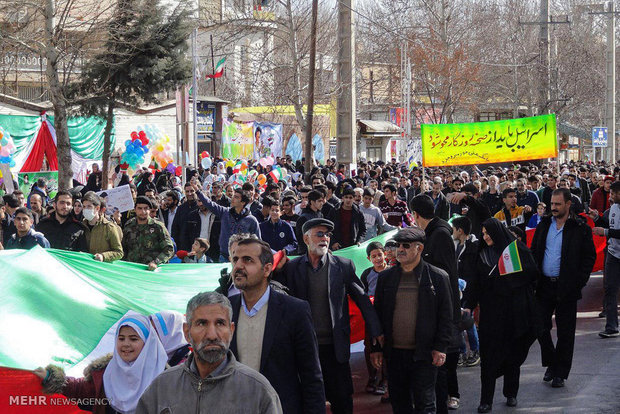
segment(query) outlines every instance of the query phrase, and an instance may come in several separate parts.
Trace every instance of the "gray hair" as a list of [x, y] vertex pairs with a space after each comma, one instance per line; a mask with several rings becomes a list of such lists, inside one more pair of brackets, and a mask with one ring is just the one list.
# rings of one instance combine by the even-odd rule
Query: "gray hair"
[[259, 239], [255, 234], [245, 233], [237, 233], [230, 236], [228, 243], [228, 251], [230, 256], [230, 250], [233, 244], [245, 239], [254, 239], [259, 240]]
[[232, 321], [233, 316], [233, 312], [231, 304], [228, 298], [220, 293], [214, 292], [201, 292], [190, 299], [187, 305], [186, 312], [186, 318], [187, 322], [191, 327], [193, 313], [197, 308], [201, 306], [212, 305], [219, 305], [226, 309], [228, 313], [229, 318], [229, 322]]

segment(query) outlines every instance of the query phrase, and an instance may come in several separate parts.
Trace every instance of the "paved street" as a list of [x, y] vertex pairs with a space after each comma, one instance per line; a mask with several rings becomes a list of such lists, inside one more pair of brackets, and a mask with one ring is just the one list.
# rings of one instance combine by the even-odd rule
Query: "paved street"
[[[602, 275], [598, 273], [593, 275], [584, 291], [584, 298], [580, 300], [573, 367], [565, 388], [555, 390], [541, 380], [545, 369], [541, 367], [540, 351], [539, 344], [535, 342], [521, 372], [521, 384], [518, 397], [518, 408], [507, 408], [502, 392], [503, 379], [498, 380], [492, 413], [620, 413], [620, 338], [602, 340], [596, 335], [604, 326], [604, 319], [597, 318], [602, 302]], [[367, 374], [362, 352], [352, 356], [352, 366], [356, 393], [354, 397], [355, 413], [392, 413], [389, 404], [380, 404], [378, 396], [365, 394], [364, 389], [367, 379]], [[454, 413], [475, 413], [479, 403], [480, 381], [479, 367], [458, 369], [458, 374], [461, 397], [461, 408]]]

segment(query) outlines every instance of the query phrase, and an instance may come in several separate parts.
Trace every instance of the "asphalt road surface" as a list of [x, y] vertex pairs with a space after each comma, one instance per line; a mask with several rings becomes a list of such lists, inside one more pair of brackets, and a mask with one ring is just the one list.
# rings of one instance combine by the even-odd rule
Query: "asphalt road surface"
[[[538, 342], [534, 342], [526, 361], [522, 367], [518, 404], [515, 408], [506, 407], [502, 392], [503, 378], [498, 379], [492, 413], [586, 413], [590, 414], [607, 413], [620, 414], [620, 338], [602, 339], [596, 334], [604, 328], [605, 320], [598, 318], [603, 298], [603, 282], [601, 272], [592, 275], [588, 284], [583, 291], [583, 298], [578, 304], [578, 315], [574, 357], [571, 373], [564, 388], [555, 389], [542, 380], [545, 369], [541, 366], [540, 348]], [[379, 396], [365, 394], [364, 389], [368, 378], [363, 353], [352, 354], [351, 363], [355, 388], [354, 403], [354, 413], [392, 413], [390, 404], [381, 404]], [[480, 367], [459, 368], [458, 375], [461, 406], [453, 413], [476, 413], [480, 395]]]

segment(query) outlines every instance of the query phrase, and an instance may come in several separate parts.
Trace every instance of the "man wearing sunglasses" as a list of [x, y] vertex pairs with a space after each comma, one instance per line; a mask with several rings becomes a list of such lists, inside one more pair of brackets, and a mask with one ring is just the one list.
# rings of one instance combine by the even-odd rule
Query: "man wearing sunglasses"
[[415, 412], [436, 412], [435, 395], [435, 385], [438, 368], [445, 364], [447, 350], [452, 338], [452, 306], [448, 275], [442, 270], [425, 262], [422, 258], [425, 240], [425, 232], [419, 228], [409, 227], [398, 232], [393, 240], [398, 244], [396, 255], [398, 264], [381, 273], [376, 285], [374, 306], [384, 330], [384, 347], [374, 345], [371, 360], [376, 369], [380, 369], [384, 356], [387, 363], [389, 396], [394, 412], [412, 412], [415, 404]]
[[303, 242], [307, 247], [307, 253], [288, 262], [279, 270], [274, 273], [274, 278], [288, 287], [290, 295], [308, 301], [319, 346], [319, 357], [324, 380], [326, 398], [331, 404], [331, 413], [353, 413], [353, 386], [349, 362], [350, 356], [350, 329], [348, 302], [348, 296], [358, 305], [366, 324], [366, 328], [375, 343], [383, 343], [380, 324], [369, 298], [364, 292], [363, 285], [355, 273], [355, 267], [349, 259], [332, 255], [329, 251], [330, 242], [334, 225], [332, 221], [322, 218], [312, 218], [302, 225]]

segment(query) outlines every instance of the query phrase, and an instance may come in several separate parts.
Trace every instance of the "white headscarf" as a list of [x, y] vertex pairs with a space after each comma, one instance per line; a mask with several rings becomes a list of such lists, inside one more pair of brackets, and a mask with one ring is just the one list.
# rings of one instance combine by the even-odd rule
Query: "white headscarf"
[[128, 312], [118, 324], [115, 338], [117, 338], [121, 327], [126, 326], [132, 327], [144, 342], [144, 347], [136, 360], [130, 363], [125, 362], [120, 356], [115, 343], [112, 359], [104, 372], [103, 383], [106, 396], [115, 410], [124, 413], [133, 413], [141, 396], [145, 390], [158, 375], [164, 371], [168, 358], [155, 330], [150, 323], [148, 318], [135, 312]]
[[183, 324], [185, 321], [185, 316], [179, 312], [163, 310], [149, 316], [156, 330], [160, 340], [169, 358], [173, 355], [176, 350], [188, 344], [184, 336], [183, 328]]

